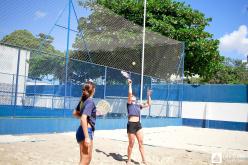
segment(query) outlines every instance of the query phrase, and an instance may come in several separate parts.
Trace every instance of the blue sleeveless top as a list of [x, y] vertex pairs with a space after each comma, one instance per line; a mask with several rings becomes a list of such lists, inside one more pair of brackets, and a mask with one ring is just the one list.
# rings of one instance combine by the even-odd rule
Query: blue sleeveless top
[[142, 108], [140, 104], [134, 103], [136, 104], [131, 104], [127, 103], [127, 108], [128, 116], [135, 116], [140, 117], [140, 111]]

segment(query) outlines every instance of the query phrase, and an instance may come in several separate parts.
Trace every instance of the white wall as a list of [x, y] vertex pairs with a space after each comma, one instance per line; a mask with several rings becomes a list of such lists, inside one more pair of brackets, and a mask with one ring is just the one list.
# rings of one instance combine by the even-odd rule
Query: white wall
[[[2, 45], [0, 45], [0, 71], [1, 73], [16, 74], [17, 70], [18, 56], [18, 49]], [[26, 76], [27, 76], [29, 65], [26, 61], [29, 60], [30, 56], [30, 52], [26, 50], [21, 50], [20, 55], [19, 74], [19, 75]], [[0, 83], [12, 83], [12, 78], [11, 80], [6, 78], [8, 76], [3, 77], [3, 79], [1, 75]]]
[[[2, 90], [6, 92], [11, 92], [13, 87], [15, 87], [15, 84], [14, 86], [12, 85], [16, 83], [16, 78], [18, 59], [18, 49], [2, 45], [0, 45], [0, 80], [1, 88], [6, 88]], [[19, 73], [18, 86], [18, 93], [22, 93], [26, 90], [25, 89], [26, 76], [28, 76], [29, 64], [26, 62], [29, 60], [30, 56], [30, 52], [26, 50], [21, 50], [20, 53]], [[23, 95], [19, 95], [18, 98], [17, 103], [21, 105], [21, 96]]]
[[182, 107], [182, 118], [199, 119], [215, 120], [222, 121], [247, 122], [248, 122], [248, 104], [246, 103], [229, 103], [209, 102], [183, 102]]
[[[149, 115], [149, 109], [150, 111], [150, 115], [156, 117], [156, 116], [163, 117], [167, 116], [168, 117], [178, 117], [179, 113], [179, 102], [175, 101], [164, 101], [154, 100], [153, 99], [151, 108], [146, 108], [141, 111], [141, 115]], [[29, 96], [25, 97], [25, 102], [23, 102], [24, 105], [29, 106], [33, 106], [51, 108], [64, 108], [64, 98], [62, 97], [42, 96]], [[108, 101], [111, 107], [112, 111], [112, 113], [117, 113], [126, 114], [127, 112], [127, 98], [107, 98], [106, 101]], [[70, 109], [74, 109], [77, 105], [80, 98], [78, 97], [71, 97], [73, 98], [68, 98], [66, 106], [66, 108]], [[95, 103], [97, 104], [101, 99], [94, 98]]]

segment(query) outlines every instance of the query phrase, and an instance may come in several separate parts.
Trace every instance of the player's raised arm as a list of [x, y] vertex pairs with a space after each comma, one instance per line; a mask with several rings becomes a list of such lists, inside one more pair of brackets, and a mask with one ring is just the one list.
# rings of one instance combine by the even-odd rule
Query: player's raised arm
[[151, 96], [152, 90], [148, 89], [147, 92], [147, 102], [143, 104], [142, 103], [142, 108], [146, 108], [151, 106]]
[[131, 104], [132, 102], [132, 80], [130, 79], [128, 79], [128, 104]]

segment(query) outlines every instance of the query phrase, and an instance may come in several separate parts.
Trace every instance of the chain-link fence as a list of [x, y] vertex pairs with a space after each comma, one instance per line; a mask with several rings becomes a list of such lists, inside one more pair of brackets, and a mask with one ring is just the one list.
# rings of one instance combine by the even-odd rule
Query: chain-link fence
[[[40, 23], [35, 22], [34, 27], [24, 26], [25, 18], [24, 16], [20, 26], [14, 26], [13, 29], [4, 30], [0, 29], [1, 44], [0, 47], [0, 84], [1, 88], [0, 93], [0, 106], [7, 111], [6, 106], [13, 107], [37, 108], [37, 112], [41, 108], [48, 110], [70, 110], [74, 109], [81, 95], [81, 86], [87, 80], [92, 79], [97, 85], [95, 96], [95, 101], [97, 102], [102, 99], [109, 101], [113, 110], [106, 117], [117, 116], [122, 117], [126, 116], [126, 109], [127, 93], [128, 89], [126, 80], [121, 74], [122, 70], [128, 71], [131, 75], [133, 83], [133, 90], [139, 96], [141, 90], [146, 91], [147, 88], [152, 88], [153, 92], [153, 103], [151, 108], [141, 112], [143, 116], [166, 117], [179, 117], [181, 112], [182, 90], [182, 86], [178, 85], [182, 83], [183, 71], [183, 43], [168, 38], [159, 34], [146, 29], [145, 48], [143, 88], [141, 85], [141, 77], [142, 63], [141, 59], [142, 51], [142, 43], [143, 27], [131, 22], [94, 2], [82, 1], [63, 0], [59, 4], [46, 0], [38, 2], [31, 8], [24, 10], [26, 6], [31, 6], [35, 2], [28, 1], [18, 6], [10, 1], [6, 1], [0, 9], [2, 10], [10, 5], [16, 6], [16, 8], [25, 11], [22, 14], [27, 17], [34, 13]], [[8, 25], [8, 11], [1, 11], [6, 15], [0, 19], [3, 27]], [[49, 16], [44, 12], [39, 10], [39, 7], [46, 6], [54, 9]], [[39, 27], [35, 28], [36, 24], [41, 26], [43, 21], [38, 19], [47, 19], [44, 24], [44, 28]], [[145, 99], [146, 92], [143, 92], [143, 98]], [[37, 30], [40, 30], [37, 35]]]

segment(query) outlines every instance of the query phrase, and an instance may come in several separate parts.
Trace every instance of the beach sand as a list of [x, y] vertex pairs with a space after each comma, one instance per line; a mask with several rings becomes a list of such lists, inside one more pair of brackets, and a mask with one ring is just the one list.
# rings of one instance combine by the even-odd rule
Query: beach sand
[[[178, 126], [172, 127], [148, 128], [144, 128], [144, 144], [147, 162], [151, 165], [206, 165], [211, 164], [212, 153], [222, 154], [222, 164], [229, 165], [248, 165], [248, 132], [197, 128]], [[0, 165], [29, 165], [38, 164], [45, 165], [49, 164], [54, 165], [69, 165], [78, 164], [79, 160], [79, 147], [75, 139], [75, 132], [71, 132], [67, 133], [39, 134], [11, 135], [0, 135]], [[92, 165], [124, 165], [127, 158], [126, 153], [128, 147], [126, 129], [120, 129], [118, 130], [100, 130], [95, 132]], [[137, 141], [136, 140], [132, 155], [132, 164], [140, 164], [141, 158], [138, 147]]]

